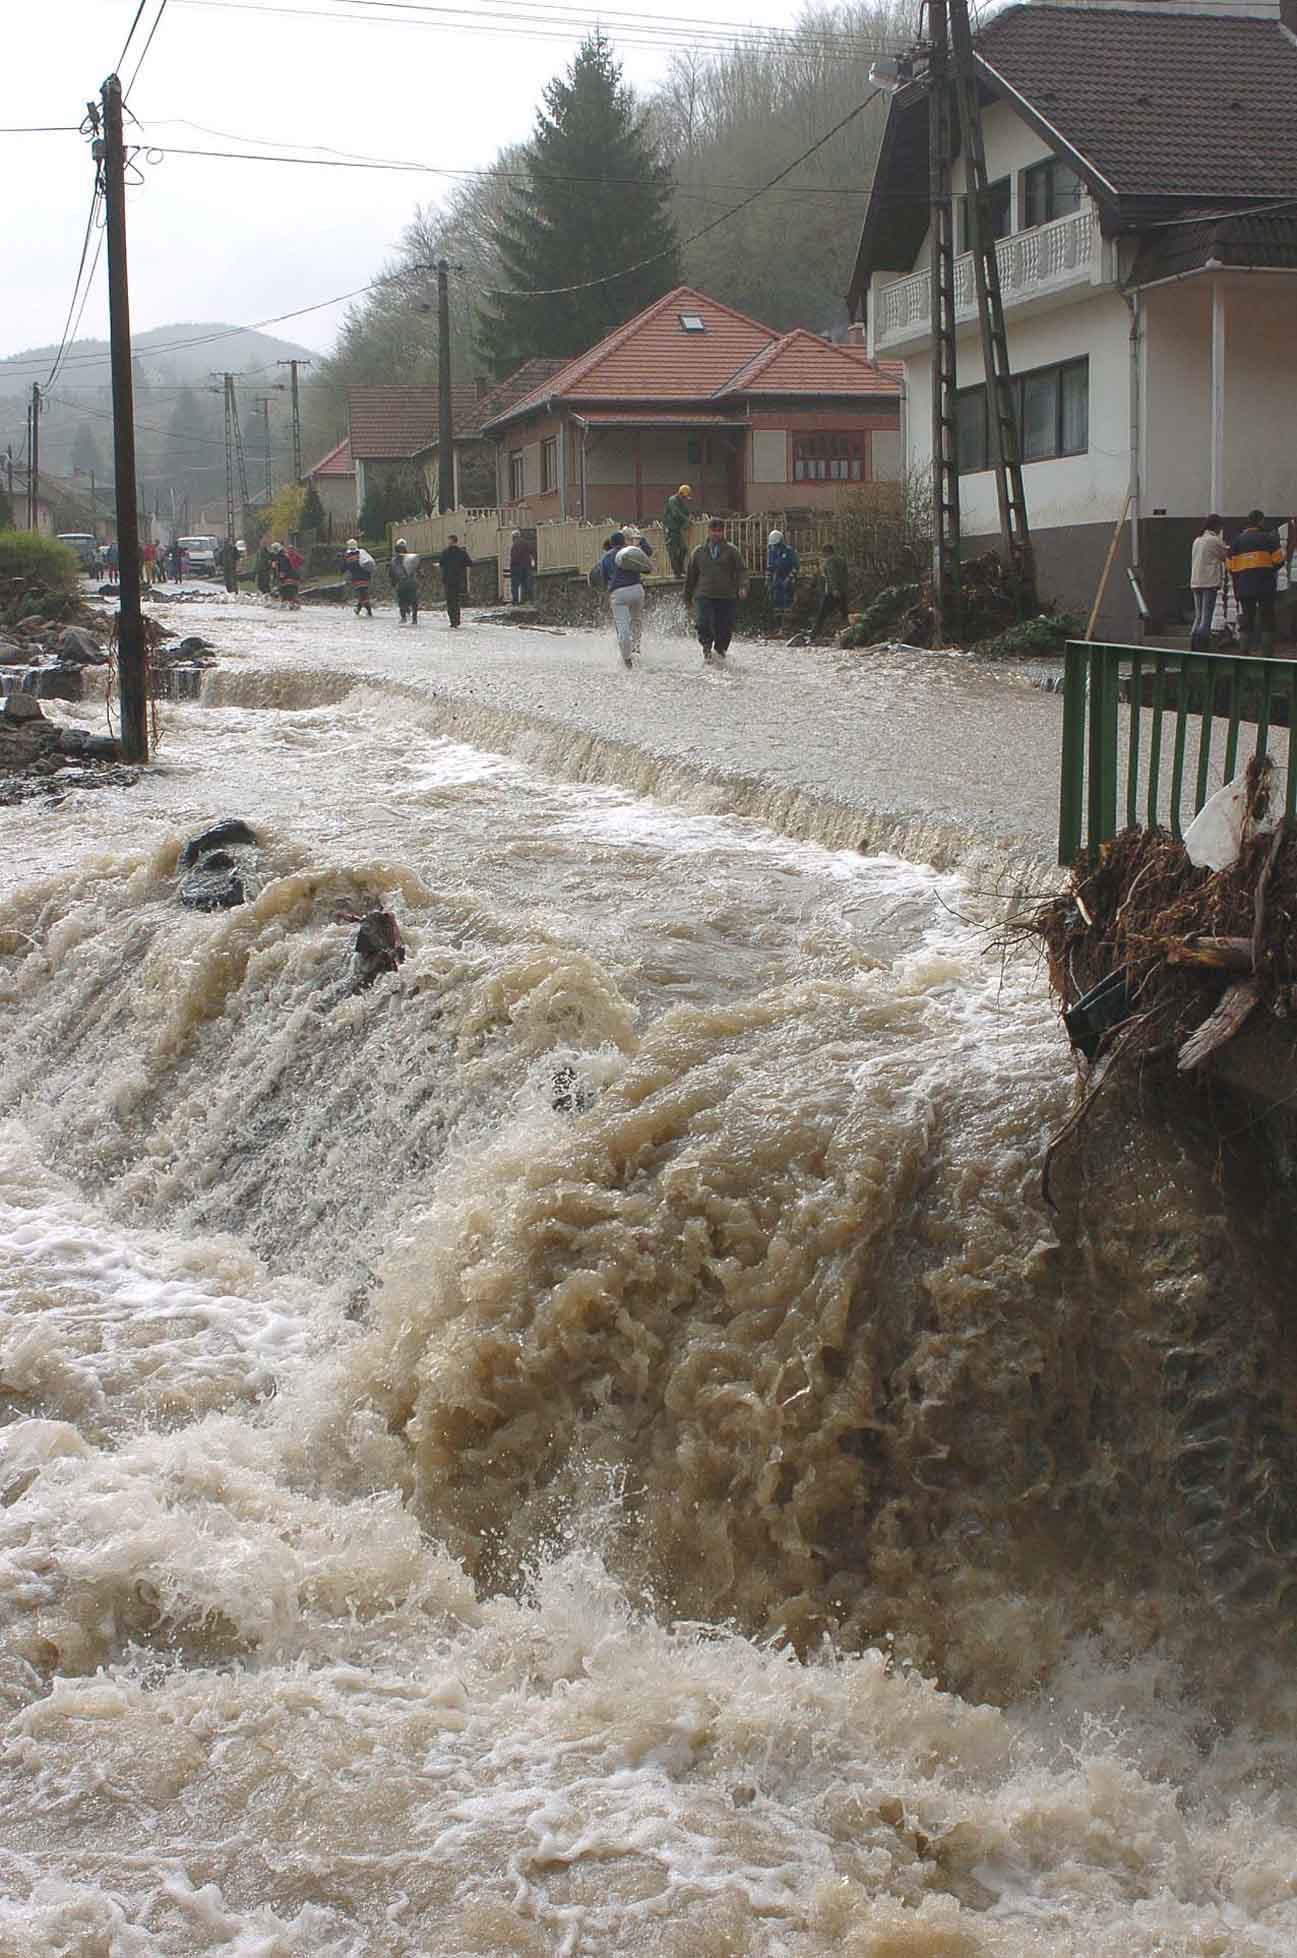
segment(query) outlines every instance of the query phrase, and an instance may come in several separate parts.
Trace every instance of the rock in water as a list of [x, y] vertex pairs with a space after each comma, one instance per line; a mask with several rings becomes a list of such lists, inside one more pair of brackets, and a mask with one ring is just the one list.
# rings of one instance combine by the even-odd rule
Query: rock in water
[[353, 948], [356, 960], [356, 969], [352, 987], [353, 993], [368, 989], [382, 973], [396, 971], [407, 955], [394, 914], [380, 909], [367, 914], [360, 922]]
[[243, 904], [246, 894], [242, 878], [236, 870], [200, 868], [193, 871], [182, 881], [179, 892], [180, 902], [186, 907], [205, 912], [234, 907]]
[[58, 653], [61, 660], [72, 665], [95, 665], [107, 663], [107, 657], [87, 629], [69, 625], [64, 629], [59, 640]]
[[51, 666], [34, 668], [31, 677], [32, 690], [41, 698], [66, 700], [72, 702], [81, 701], [83, 694], [82, 669], [80, 665], [60, 663]]
[[16, 692], [5, 696], [0, 712], [5, 722], [11, 725], [33, 721], [40, 721], [45, 718], [38, 701], [32, 693]]
[[213, 650], [212, 643], [197, 635], [190, 635], [182, 638], [176, 651], [187, 656]]
[[186, 868], [192, 867], [209, 852], [227, 845], [258, 845], [258, 839], [251, 827], [240, 818], [222, 820], [187, 843], [181, 855], [181, 865]]

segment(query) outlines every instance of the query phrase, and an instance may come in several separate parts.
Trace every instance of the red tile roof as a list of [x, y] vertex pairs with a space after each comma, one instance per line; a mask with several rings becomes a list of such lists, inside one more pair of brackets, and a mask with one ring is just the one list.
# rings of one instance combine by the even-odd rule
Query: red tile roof
[[512, 374], [481, 395], [479, 405], [483, 424], [506, 411], [570, 364], [567, 359], [537, 356], [529, 360]]
[[629, 411], [582, 410], [575, 413], [575, 419], [591, 427], [609, 427], [616, 426], [650, 428], [669, 426], [703, 427], [711, 429], [747, 425], [741, 412], [727, 413], [719, 408], [710, 410], [700, 408], [693, 410], [688, 409]]
[[840, 346], [800, 328], [779, 337], [732, 379], [726, 392], [760, 394], [849, 394], [876, 393], [891, 398], [898, 394], [904, 371], [900, 363], [874, 363], [861, 350]]
[[[748, 378], [762, 359], [786, 358], [785, 377], [771, 381], [774, 392], [899, 395], [899, 368], [889, 372], [804, 330], [783, 336], [692, 288], [679, 286], [507, 408], [487, 416], [487, 431], [535, 412], [556, 396], [574, 404], [695, 403], [723, 401], [749, 391]], [[703, 321], [703, 331], [685, 331], [681, 315], [698, 315]]]
[[306, 473], [309, 478], [354, 479], [356, 473], [348, 438], [344, 438]]
[[[438, 445], [439, 393], [437, 386], [371, 384], [348, 388], [351, 454], [366, 462], [405, 460]], [[452, 410], [457, 440], [481, 435], [482, 417], [476, 384], [456, 385], [452, 391]]]

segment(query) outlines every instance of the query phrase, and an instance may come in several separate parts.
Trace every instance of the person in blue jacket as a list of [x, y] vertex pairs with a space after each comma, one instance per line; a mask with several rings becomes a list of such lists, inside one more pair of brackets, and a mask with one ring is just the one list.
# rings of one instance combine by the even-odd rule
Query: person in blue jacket
[[767, 592], [771, 609], [776, 613], [778, 629], [782, 632], [784, 625], [784, 615], [793, 604], [800, 565], [799, 555], [780, 530], [773, 529], [769, 533], [767, 555]]
[[621, 657], [625, 667], [632, 667], [640, 649], [644, 603], [643, 573], [652, 569], [651, 549], [646, 540], [637, 535], [632, 541], [620, 530], [610, 535], [607, 548], [598, 566], [597, 581], [608, 594]]

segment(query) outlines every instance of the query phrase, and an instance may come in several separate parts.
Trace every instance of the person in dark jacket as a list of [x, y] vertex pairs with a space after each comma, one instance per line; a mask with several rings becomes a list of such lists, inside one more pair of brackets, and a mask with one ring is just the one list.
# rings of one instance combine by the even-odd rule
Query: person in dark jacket
[[472, 563], [469, 553], [460, 545], [456, 534], [451, 534], [446, 547], [439, 555], [437, 560], [442, 576], [450, 627], [457, 628], [461, 623], [461, 607], [468, 583], [468, 573]]
[[692, 493], [690, 484], [683, 484], [666, 501], [662, 519], [669, 560], [673, 576], [680, 577], [686, 572], [687, 534], [692, 515], [689, 499]]
[[389, 581], [395, 593], [401, 622], [408, 621], [414, 625], [418, 623], [419, 597], [417, 575], [419, 560], [417, 554], [410, 553], [406, 539], [398, 538], [393, 544], [393, 554], [388, 567]]
[[623, 664], [632, 668], [641, 646], [643, 612], [645, 601], [643, 574], [652, 568], [651, 548], [642, 537], [617, 531], [608, 539], [608, 547], [600, 562], [597, 581], [609, 595], [612, 617]]
[[239, 552], [233, 539], [226, 538], [221, 545], [220, 554], [220, 562], [225, 588], [228, 593], [235, 594], [238, 590], [238, 576]]
[[686, 607], [694, 610], [697, 634], [705, 663], [724, 662], [732, 637], [739, 602], [747, 593], [747, 570], [739, 551], [724, 538], [724, 522], [717, 517], [709, 522], [708, 540], [691, 555], [685, 576], [684, 597]]
[[810, 637], [813, 644], [831, 615], [837, 612], [843, 625], [848, 621], [848, 568], [846, 559], [834, 544], [821, 563], [821, 598]]
[[302, 565], [303, 561], [300, 553], [276, 541], [271, 544], [272, 567], [277, 592], [282, 604], [288, 609], [299, 609], [299, 597]]
[[271, 550], [268, 543], [263, 542], [258, 551], [256, 562], [255, 576], [258, 592], [268, 596], [272, 591], [273, 567]]
[[1266, 528], [1264, 513], [1255, 508], [1248, 513], [1247, 526], [1233, 541], [1227, 567], [1232, 578], [1242, 620], [1242, 653], [1249, 654], [1259, 649], [1263, 656], [1273, 656], [1275, 645], [1278, 571], [1285, 558], [1276, 531]]
[[512, 533], [510, 548], [509, 568], [511, 592], [511, 603], [516, 606], [524, 602], [529, 594], [531, 574], [535, 561], [535, 554], [531, 545], [524, 540], [520, 531], [515, 529]]
[[368, 617], [373, 618], [371, 583], [375, 562], [368, 552], [360, 547], [357, 538], [347, 540], [343, 561], [344, 571], [355, 606], [355, 615], [359, 617], [363, 608]]

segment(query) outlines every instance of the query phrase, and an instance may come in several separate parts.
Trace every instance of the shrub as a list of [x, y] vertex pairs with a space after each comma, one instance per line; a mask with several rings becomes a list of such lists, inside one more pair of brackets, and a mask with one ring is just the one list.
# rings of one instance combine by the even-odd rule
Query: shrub
[[919, 602], [920, 588], [917, 583], [890, 585], [877, 592], [860, 614], [839, 637], [839, 644], [851, 647], [872, 645], [896, 635], [896, 628], [907, 622], [911, 613]]
[[11, 530], [0, 532], [0, 581], [21, 578], [31, 585], [41, 585], [58, 594], [76, 593], [79, 571], [78, 560], [71, 548], [53, 539], [32, 532]]
[[931, 569], [932, 543], [931, 486], [925, 478], [907, 478], [897, 485], [879, 485], [847, 495], [836, 517], [835, 540], [848, 561], [853, 589], [872, 594], [884, 589], [919, 583]]
[[1064, 612], [1043, 614], [1014, 624], [992, 637], [976, 643], [972, 649], [978, 657], [993, 659], [1027, 656], [1054, 656], [1061, 652], [1067, 640], [1079, 638], [1084, 630], [1084, 622], [1076, 615]]

